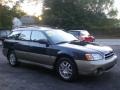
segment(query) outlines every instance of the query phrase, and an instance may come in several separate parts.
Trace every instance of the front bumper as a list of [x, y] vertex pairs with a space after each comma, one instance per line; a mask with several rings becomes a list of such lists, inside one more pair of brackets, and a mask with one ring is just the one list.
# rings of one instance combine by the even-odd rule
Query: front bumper
[[75, 61], [77, 65], [79, 74], [87, 75], [90, 74], [97, 74], [98, 70], [101, 70], [102, 72], [107, 71], [110, 69], [116, 64], [117, 60], [117, 56], [115, 54], [114, 56], [106, 60], [91, 61], [79, 60], [75, 60]]

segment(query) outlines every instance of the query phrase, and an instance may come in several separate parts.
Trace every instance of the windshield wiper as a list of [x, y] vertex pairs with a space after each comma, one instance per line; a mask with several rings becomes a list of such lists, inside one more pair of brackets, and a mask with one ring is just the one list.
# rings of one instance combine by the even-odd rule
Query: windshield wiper
[[62, 41], [57, 43], [56, 44], [68, 43], [68, 41]]
[[78, 40], [74, 40], [70, 41], [70, 43], [73, 42], [80, 41]]

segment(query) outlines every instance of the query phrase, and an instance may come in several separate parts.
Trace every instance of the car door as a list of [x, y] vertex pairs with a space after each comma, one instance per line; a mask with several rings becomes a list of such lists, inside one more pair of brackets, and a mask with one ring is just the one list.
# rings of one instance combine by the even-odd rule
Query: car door
[[4, 42], [5, 46], [6, 47], [10, 50], [14, 50], [17, 55], [16, 51], [17, 47], [16, 49], [17, 45], [18, 41], [19, 42], [18, 38], [21, 33], [21, 31], [17, 30], [16, 31], [12, 31], [10, 35], [6, 38]]
[[20, 34], [16, 43], [15, 48], [16, 54], [19, 59], [29, 60], [29, 55], [30, 49], [29, 45], [31, 32], [30, 30], [22, 30], [21, 34]]
[[43, 32], [39, 31], [35, 30], [37, 31], [32, 31], [31, 38], [31, 42], [29, 44], [30, 48], [31, 46], [29, 57], [32, 62], [35, 62], [43, 64], [49, 65], [53, 62], [51, 57], [49, 55], [50, 46], [48, 46], [44, 43], [41, 43], [38, 41], [43, 40], [47, 40], [47, 38], [44, 34]]

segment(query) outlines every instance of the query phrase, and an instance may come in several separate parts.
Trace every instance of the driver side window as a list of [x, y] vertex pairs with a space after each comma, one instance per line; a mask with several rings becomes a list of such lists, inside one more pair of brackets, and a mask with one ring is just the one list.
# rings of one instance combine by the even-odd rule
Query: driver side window
[[42, 32], [38, 31], [32, 31], [31, 40], [34, 41], [38, 41], [44, 39], [48, 39], [46, 37]]

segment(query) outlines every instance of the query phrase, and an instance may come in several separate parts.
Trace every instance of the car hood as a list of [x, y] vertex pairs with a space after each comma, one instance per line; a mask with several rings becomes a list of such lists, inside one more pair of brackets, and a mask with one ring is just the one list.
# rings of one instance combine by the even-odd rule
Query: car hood
[[112, 51], [113, 51], [111, 47], [107, 46], [101, 46], [97, 44], [93, 43], [84, 42], [80, 43], [81, 42], [77, 43], [79, 42], [75, 43], [69, 43], [59, 44], [59, 46], [69, 48], [78, 50], [90, 53], [93, 53], [97, 52], [106, 54]]
[[96, 45], [89, 44], [85, 45], [85, 47], [90, 49], [95, 50], [101, 52], [105, 54], [107, 54], [113, 51], [113, 49], [111, 47], [107, 46], [102, 46], [98, 45], [100, 46]]

